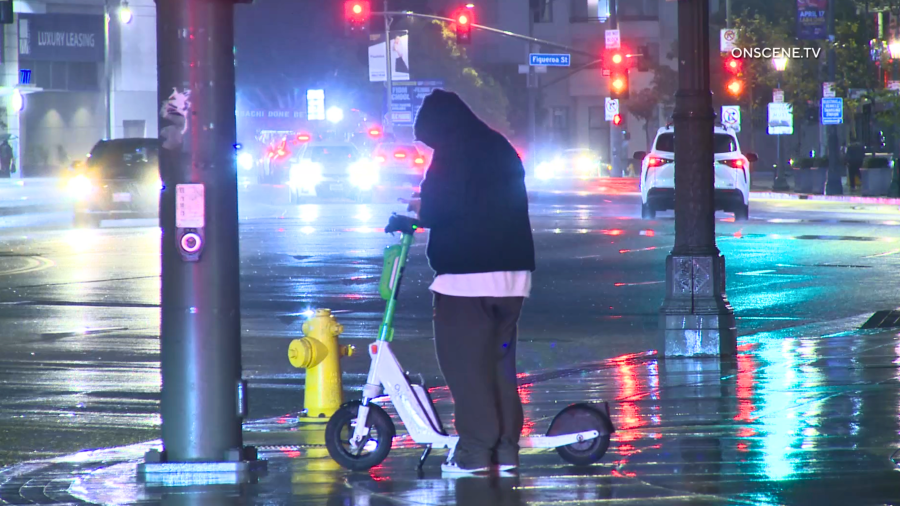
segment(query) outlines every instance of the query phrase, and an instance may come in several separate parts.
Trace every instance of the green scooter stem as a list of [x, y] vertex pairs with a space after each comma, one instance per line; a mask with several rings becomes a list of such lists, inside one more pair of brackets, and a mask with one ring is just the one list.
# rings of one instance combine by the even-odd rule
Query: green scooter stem
[[414, 239], [413, 234], [402, 234], [401, 245], [401, 250], [398, 259], [397, 267], [392, 272], [391, 285], [391, 295], [388, 300], [377, 340], [382, 341], [391, 342], [393, 335], [393, 328], [392, 324], [401, 282], [408, 254], [412, 243]]

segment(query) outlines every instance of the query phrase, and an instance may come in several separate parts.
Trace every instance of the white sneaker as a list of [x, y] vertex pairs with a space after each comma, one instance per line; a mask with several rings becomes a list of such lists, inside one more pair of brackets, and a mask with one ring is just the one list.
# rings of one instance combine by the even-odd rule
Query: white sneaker
[[443, 473], [452, 474], [459, 474], [457, 475], [484, 473], [490, 471], [490, 467], [485, 467], [469, 469], [462, 468], [454, 461], [447, 461], [442, 464], [441, 469]]

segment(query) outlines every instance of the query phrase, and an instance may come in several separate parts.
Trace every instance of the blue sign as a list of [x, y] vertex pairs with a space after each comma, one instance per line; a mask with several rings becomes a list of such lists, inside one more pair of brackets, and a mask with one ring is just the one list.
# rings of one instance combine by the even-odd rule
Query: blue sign
[[530, 54], [530, 58], [529, 62], [530, 66], [559, 66], [566, 67], [570, 66], [570, 61], [571, 59], [569, 54]]
[[20, 77], [19, 82], [20, 85], [31, 85], [32, 77], [32, 71], [29, 69], [20, 69], [19, 74]]
[[100, 15], [52, 14], [32, 14], [20, 13], [18, 17], [19, 60], [67, 62], [103, 62], [105, 54], [105, 34], [104, 17]]
[[392, 83], [391, 120], [394, 125], [405, 126], [410, 126], [414, 124], [415, 118], [422, 105], [423, 100], [436, 89], [444, 87], [443, 81], [400, 81]]
[[821, 105], [821, 124], [826, 125], [834, 125], [843, 123], [843, 107], [842, 98], [823, 98]]

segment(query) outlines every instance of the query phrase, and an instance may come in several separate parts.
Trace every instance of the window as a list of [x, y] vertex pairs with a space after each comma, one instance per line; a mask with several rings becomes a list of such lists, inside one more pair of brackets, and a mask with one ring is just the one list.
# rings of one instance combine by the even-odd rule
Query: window
[[18, 64], [21, 69], [30, 69], [32, 73], [32, 85], [50, 91], [97, 91], [101, 90], [99, 75], [100, 67], [98, 63], [92, 62], [52, 62], [21, 59]]
[[[725, 153], [729, 153], [737, 151], [737, 145], [734, 137], [727, 134], [714, 134], [714, 153], [718, 154]], [[659, 136], [656, 143], [656, 150], [666, 152], [674, 152], [675, 140], [674, 134], [670, 133], [666, 133]]]
[[640, 20], [645, 19], [649, 20], [658, 19], [659, 15], [659, 0], [629, 0], [626, 2], [618, 2], [617, 9], [619, 18], [623, 20]]
[[101, 170], [103, 179], [130, 178], [139, 177], [147, 173], [157, 170], [158, 158], [158, 144], [153, 140], [141, 140], [136, 141], [130, 140], [123, 140], [103, 141], [97, 144], [92, 150], [88, 160], [88, 167]]
[[553, 23], [553, 0], [529, 0], [533, 16], [534, 23]]

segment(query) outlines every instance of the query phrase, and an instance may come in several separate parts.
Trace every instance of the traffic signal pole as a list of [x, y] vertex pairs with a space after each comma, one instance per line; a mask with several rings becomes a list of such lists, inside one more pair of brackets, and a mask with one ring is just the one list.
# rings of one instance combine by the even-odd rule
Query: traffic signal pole
[[385, 40], [385, 49], [386, 75], [387, 111], [384, 120], [384, 127], [385, 133], [393, 134], [393, 130], [392, 103], [393, 103], [392, 88], [392, 50], [390, 46], [390, 29], [392, 22], [392, 18], [389, 13], [388, 0], [384, 0]]
[[[623, 153], [621, 153], [623, 146], [622, 138], [623, 134], [622, 129], [610, 121], [610, 138], [609, 153], [612, 177], [622, 177], [624, 172], [623, 163]], [[617, 10], [617, 0], [609, 0], [609, 6], [610, 12], [608, 21], [610, 30], [618, 29]], [[619, 113], [624, 115], [624, 105], [620, 100], [619, 107]], [[611, 73], [609, 79], [614, 78]]]
[[716, 245], [715, 232], [713, 130], [716, 115], [713, 109], [710, 85], [710, 33], [708, 0], [679, 0], [678, 5], [679, 83], [673, 117], [676, 134], [674, 147], [678, 170], [675, 174], [675, 245], [666, 260], [666, 296], [660, 311], [661, 347], [665, 357], [732, 356], [736, 354], [736, 329], [734, 315], [725, 293], [725, 262]]
[[[828, 157], [828, 168], [827, 179], [825, 190], [825, 195], [843, 195], [841, 178], [843, 170], [839, 158], [838, 132], [837, 131], [838, 125], [826, 125]], [[828, 51], [827, 56], [828, 74], [829, 82], [836, 82], [836, 76], [835, 25], [835, 6], [836, 2], [833, 0], [828, 2], [827, 10], [828, 22]]]
[[242, 380], [239, 290], [239, 248], [235, 154], [236, 131], [233, 11], [236, 0], [157, 0], [157, 43], [160, 132], [159, 172], [164, 185], [160, 200], [162, 271], [160, 352], [162, 385], [161, 392], [162, 452], [150, 451], [138, 470], [146, 476], [177, 475], [179, 484], [195, 475], [200, 482], [211, 480], [209, 472], [220, 482], [248, 480], [247, 472], [266, 463], [257, 461], [255, 449], [242, 446], [242, 421], [247, 412], [247, 387]]

